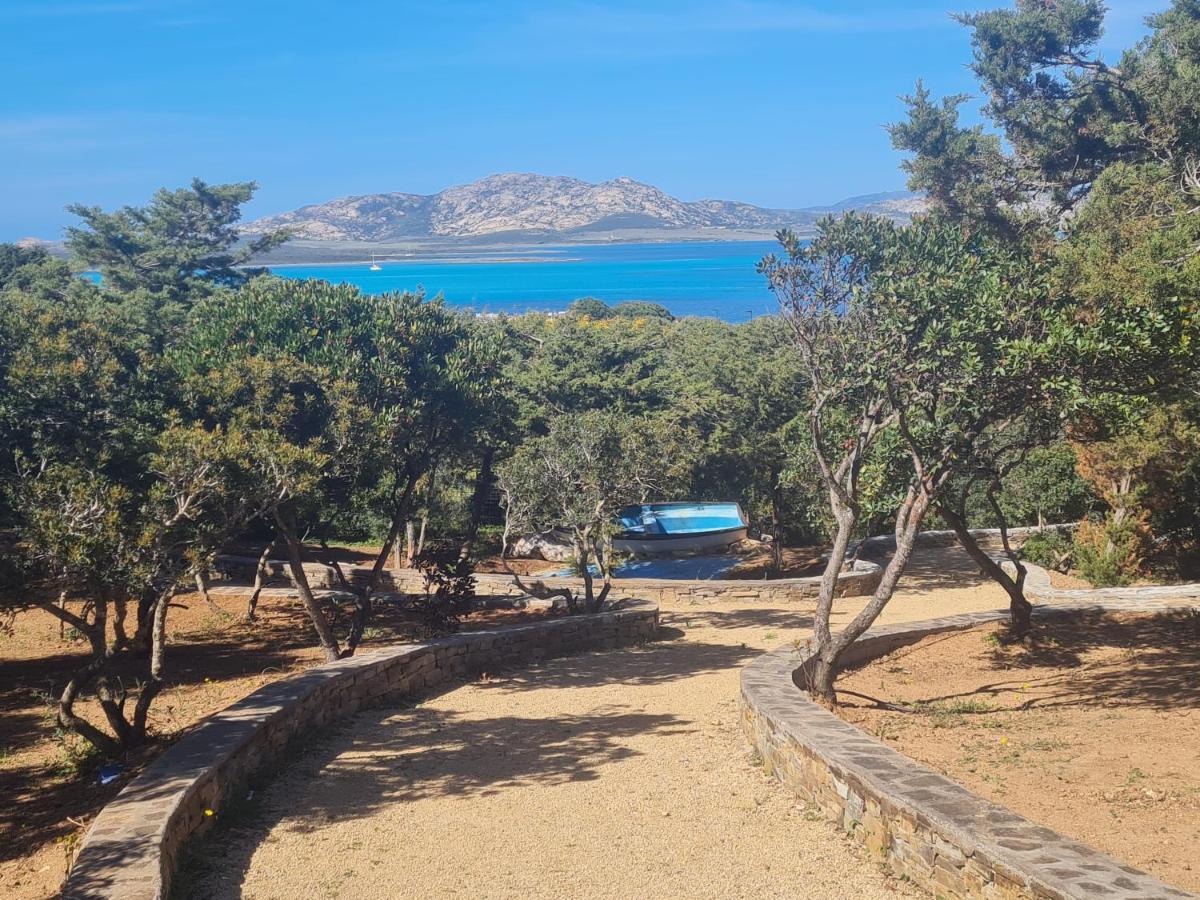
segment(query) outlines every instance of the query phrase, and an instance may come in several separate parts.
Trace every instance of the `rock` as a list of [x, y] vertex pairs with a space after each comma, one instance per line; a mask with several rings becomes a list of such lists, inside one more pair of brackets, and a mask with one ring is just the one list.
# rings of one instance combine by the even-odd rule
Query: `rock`
[[573, 550], [570, 542], [562, 532], [547, 532], [520, 538], [511, 548], [511, 555], [515, 557], [541, 559], [549, 561], [565, 561], [572, 556]]

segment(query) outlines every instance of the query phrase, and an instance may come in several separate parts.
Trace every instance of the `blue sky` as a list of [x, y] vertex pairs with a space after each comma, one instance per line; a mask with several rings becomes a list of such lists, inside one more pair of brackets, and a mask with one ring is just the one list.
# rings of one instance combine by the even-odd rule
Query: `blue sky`
[[[659, 186], [686, 200], [715, 197], [775, 206], [819, 205], [855, 194], [903, 188], [903, 178], [882, 126], [900, 115], [899, 97], [921, 76], [936, 93], [970, 91], [968, 35], [947, 12], [1001, 6], [1004, 0], [917, 0], [905, 4], [886, 0], [614, 0], [381, 2], [278, 0], [0, 0], [0, 84], [0, 240], [57, 235], [70, 218], [62, 208], [72, 200], [109, 207], [144, 202], [156, 187], [183, 185], [194, 175], [213, 182], [256, 179], [262, 187], [248, 212], [256, 216], [348, 194], [395, 190], [427, 193], [497, 172], [528, 171], [600, 180], [624, 175]], [[1143, 17], [1167, 6], [1167, 0], [1113, 0], [1106, 46], [1110, 54], [1141, 36]]]

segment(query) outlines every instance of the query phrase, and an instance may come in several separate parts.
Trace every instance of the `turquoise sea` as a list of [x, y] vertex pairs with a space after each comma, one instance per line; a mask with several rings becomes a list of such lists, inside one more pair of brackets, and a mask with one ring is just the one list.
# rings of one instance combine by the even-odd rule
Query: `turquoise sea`
[[318, 278], [339, 283], [351, 283], [369, 293], [422, 288], [431, 296], [441, 293], [449, 304], [482, 312], [518, 312], [563, 310], [571, 301], [588, 295], [612, 303], [624, 300], [649, 300], [662, 304], [677, 316], [692, 315], [715, 317], [734, 322], [777, 311], [777, 304], [754, 266], [765, 255], [778, 249], [777, 243], [735, 241], [567, 246], [526, 246], [465, 252], [446, 259], [409, 259], [379, 258], [380, 271], [370, 271], [369, 264], [295, 265], [272, 267], [274, 274], [292, 278]]

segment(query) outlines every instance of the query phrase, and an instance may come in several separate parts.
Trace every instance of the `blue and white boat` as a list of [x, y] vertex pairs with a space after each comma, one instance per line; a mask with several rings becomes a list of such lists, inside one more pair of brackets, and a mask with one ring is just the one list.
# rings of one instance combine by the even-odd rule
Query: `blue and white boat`
[[646, 555], [699, 551], [728, 546], [746, 538], [748, 523], [739, 503], [669, 502], [626, 507], [617, 514], [622, 531], [614, 537], [613, 546], [618, 552]]

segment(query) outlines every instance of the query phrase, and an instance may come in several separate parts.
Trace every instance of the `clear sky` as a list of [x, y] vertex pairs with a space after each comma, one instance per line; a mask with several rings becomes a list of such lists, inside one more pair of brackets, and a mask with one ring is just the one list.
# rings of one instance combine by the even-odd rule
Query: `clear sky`
[[[1001, 6], [1006, 0], [590, 0], [436, 0], [432, 2], [329, 0], [0, 0], [0, 241], [27, 236], [56, 237], [70, 218], [62, 208], [74, 200], [107, 207], [144, 202], [156, 187], [184, 185], [194, 175], [213, 182], [256, 179], [262, 188], [248, 213], [256, 216], [348, 194], [393, 191], [428, 193], [497, 172], [522, 171], [569, 175], [595, 182], [626, 174], [688, 200], [712, 197], [776, 206], [807, 206], [905, 185], [882, 125], [900, 115], [899, 97], [921, 76], [936, 93], [970, 91], [968, 35], [947, 12]], [[1167, 6], [1167, 0], [1112, 0], [1108, 54], [1140, 37], [1144, 16]]]

